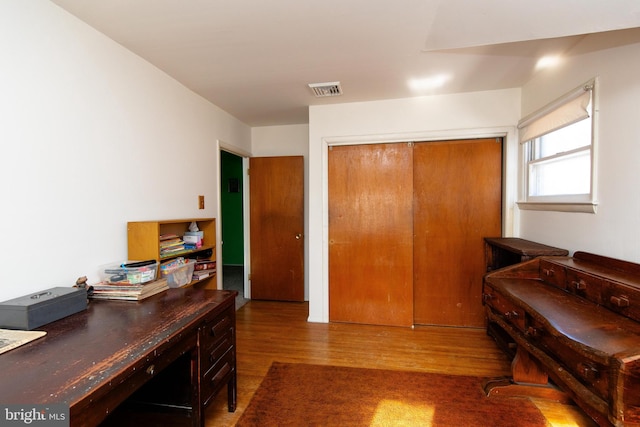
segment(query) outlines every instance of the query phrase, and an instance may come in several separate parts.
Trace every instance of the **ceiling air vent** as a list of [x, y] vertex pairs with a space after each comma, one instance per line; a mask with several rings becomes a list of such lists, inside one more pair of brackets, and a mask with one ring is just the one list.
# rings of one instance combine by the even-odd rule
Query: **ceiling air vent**
[[339, 82], [329, 82], [327, 83], [316, 83], [308, 85], [311, 89], [316, 97], [338, 96], [342, 94], [342, 90]]

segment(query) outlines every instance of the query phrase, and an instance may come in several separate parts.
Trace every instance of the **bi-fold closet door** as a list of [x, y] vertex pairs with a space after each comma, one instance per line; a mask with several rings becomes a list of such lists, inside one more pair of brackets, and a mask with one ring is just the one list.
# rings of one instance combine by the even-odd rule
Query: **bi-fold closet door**
[[370, 144], [331, 147], [329, 153], [329, 321], [402, 326], [421, 324], [461, 326], [483, 326], [484, 318], [481, 300], [481, 287], [484, 270], [484, 236], [501, 236], [502, 139], [482, 139], [433, 142]]

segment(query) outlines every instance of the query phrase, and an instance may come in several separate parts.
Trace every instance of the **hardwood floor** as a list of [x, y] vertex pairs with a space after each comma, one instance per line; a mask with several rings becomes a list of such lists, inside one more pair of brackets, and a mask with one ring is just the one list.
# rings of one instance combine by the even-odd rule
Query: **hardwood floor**
[[[510, 371], [510, 362], [483, 329], [435, 327], [406, 328], [334, 323], [322, 324], [307, 322], [308, 304], [258, 301], [251, 301], [237, 311], [237, 340], [238, 406], [235, 413], [228, 413], [226, 406], [226, 392], [222, 392], [206, 412], [206, 427], [234, 426], [264, 377], [273, 361], [430, 372], [489, 377], [507, 375]], [[552, 426], [596, 426], [593, 422], [574, 406], [541, 400], [533, 400]]]

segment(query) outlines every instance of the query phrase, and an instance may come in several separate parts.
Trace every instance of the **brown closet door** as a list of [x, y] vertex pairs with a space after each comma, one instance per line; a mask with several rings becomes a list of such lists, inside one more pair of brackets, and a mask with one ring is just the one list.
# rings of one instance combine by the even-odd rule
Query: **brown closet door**
[[413, 293], [412, 181], [412, 148], [406, 143], [331, 147], [328, 160], [329, 230], [329, 317], [331, 321], [386, 325], [409, 326], [413, 324]]
[[485, 272], [484, 257], [484, 236], [501, 236], [501, 208], [502, 148], [501, 139], [491, 139], [416, 143], [414, 151], [414, 317], [416, 324], [426, 324], [480, 327], [484, 325], [484, 315], [481, 300], [482, 278]]

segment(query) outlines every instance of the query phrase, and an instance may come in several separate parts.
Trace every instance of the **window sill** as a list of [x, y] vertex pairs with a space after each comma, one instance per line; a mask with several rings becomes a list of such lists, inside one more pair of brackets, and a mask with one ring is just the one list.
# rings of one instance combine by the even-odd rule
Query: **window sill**
[[596, 213], [598, 203], [594, 201], [592, 202], [517, 202], [518, 207], [522, 210], [553, 211], [564, 212]]

